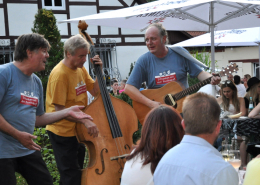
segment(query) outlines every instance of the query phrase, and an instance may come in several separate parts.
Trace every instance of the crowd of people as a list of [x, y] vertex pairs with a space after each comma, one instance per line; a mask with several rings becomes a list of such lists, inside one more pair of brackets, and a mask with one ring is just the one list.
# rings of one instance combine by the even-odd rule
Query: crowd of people
[[[119, 82], [116, 78], [111, 79], [111, 94], [115, 96], [125, 93], [132, 99], [149, 107], [151, 111], [146, 115], [141, 134], [141, 138], [137, 145], [133, 147], [130, 154], [126, 158], [121, 180], [122, 185], [152, 184], [161, 185], [166, 184], [209, 185], [238, 185], [238, 175], [235, 169], [228, 163], [224, 161], [220, 152], [213, 146], [218, 137], [221, 126], [221, 110], [230, 114], [236, 114], [240, 112], [242, 116], [259, 117], [260, 79], [246, 75], [242, 79], [238, 76], [228, 75], [228, 80], [221, 82], [221, 78], [204, 71], [199, 67], [167, 46], [167, 32], [161, 24], [155, 23], [148, 27], [145, 34], [145, 42], [149, 51], [139, 57], [129, 78]], [[51, 47], [48, 42], [41, 34], [24, 34], [18, 38], [15, 49], [14, 62], [0, 66], [0, 185], [16, 185], [15, 171], [21, 173], [29, 185], [49, 185], [53, 184], [51, 176], [41, 156], [40, 147], [32, 140], [36, 138], [33, 134], [34, 126], [45, 126], [51, 141], [60, 176], [60, 185], [80, 185], [85, 151], [85, 145], [78, 143], [75, 133], [75, 123], [83, 124], [87, 129], [89, 136], [99, 137], [99, 130], [90, 116], [80, 111], [90, 103], [88, 93], [95, 98], [99, 93], [99, 81], [92, 79], [83, 65], [89, 50], [89, 43], [79, 35], [69, 38], [64, 45], [64, 58], [54, 68], [49, 77], [46, 94], [46, 114], [44, 110], [43, 90], [41, 81], [34, 73], [44, 70], [49, 55], [48, 51]], [[173, 108], [148, 98], [140, 92], [146, 88], [151, 89], [157, 89], [172, 81], [179, 81], [186, 89], [188, 86], [188, 72], [191, 77], [196, 78], [200, 81], [211, 78], [211, 85], [220, 85], [220, 94], [219, 98], [200, 92], [188, 96], [183, 103], [182, 114]], [[255, 185], [260, 182], [255, 180], [255, 170], [260, 166], [258, 157], [249, 163], [244, 185]], [[246, 167], [248, 162], [246, 150], [247, 140], [237, 135], [237, 139], [241, 141], [240, 148], [242, 164], [241, 168]], [[97, 55], [90, 59], [102, 67], [102, 61]], [[249, 102], [251, 97], [255, 108], [253, 110], [249, 109]]]

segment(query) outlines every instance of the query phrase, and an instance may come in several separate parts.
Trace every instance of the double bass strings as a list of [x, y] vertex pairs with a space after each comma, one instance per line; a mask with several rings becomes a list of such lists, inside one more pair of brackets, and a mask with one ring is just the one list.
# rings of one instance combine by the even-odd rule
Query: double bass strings
[[[97, 77], [98, 78], [101, 91], [101, 94], [106, 112], [112, 135], [112, 136], [115, 140], [116, 148], [117, 146], [118, 154], [121, 155], [125, 153], [123, 151], [124, 147], [125, 140], [122, 138], [122, 134], [117, 118], [115, 114], [114, 108], [113, 108], [111, 100], [107, 91], [105, 83], [103, 79], [102, 71], [101, 71], [100, 67], [94, 64], [95, 69]], [[95, 56], [95, 48], [91, 45], [90, 51], [92, 56]], [[116, 141], [119, 140], [118, 142]]]

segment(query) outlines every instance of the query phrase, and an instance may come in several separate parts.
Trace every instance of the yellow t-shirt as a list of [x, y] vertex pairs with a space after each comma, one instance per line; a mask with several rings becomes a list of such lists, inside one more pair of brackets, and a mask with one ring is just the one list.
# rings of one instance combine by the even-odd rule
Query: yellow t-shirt
[[[94, 80], [90, 76], [84, 67], [82, 68], [78, 68], [74, 71], [65, 65], [61, 62], [55, 66], [50, 75], [47, 86], [46, 97], [46, 112], [55, 112], [55, 108], [54, 104], [65, 106], [67, 108], [76, 105], [82, 105], [87, 106], [88, 102], [87, 91], [93, 90], [94, 84]], [[71, 122], [65, 119], [64, 119], [54, 123], [46, 126], [46, 130], [48, 130], [60, 136], [75, 136], [75, 131], [74, 133], [76, 122]]]
[[244, 181], [243, 185], [260, 185], [260, 178], [259, 174], [260, 170], [260, 158], [257, 158], [253, 160], [248, 163], [247, 167]]

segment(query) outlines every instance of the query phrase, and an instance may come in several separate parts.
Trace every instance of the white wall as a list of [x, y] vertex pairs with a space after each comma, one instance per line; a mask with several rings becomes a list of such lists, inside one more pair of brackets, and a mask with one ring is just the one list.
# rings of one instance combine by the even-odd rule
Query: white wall
[[[222, 66], [226, 67], [229, 63], [230, 65], [229, 60], [238, 60], [255, 59], [259, 59], [259, 54], [258, 47], [256, 46], [252, 47], [242, 47], [230, 48], [226, 48], [224, 52], [218, 52], [215, 54], [215, 58], [218, 62], [218, 65], [220, 69]], [[238, 70], [237, 73], [233, 73], [233, 75], [238, 75], [242, 77], [243, 77], [244, 74], [249, 74], [252, 76], [254, 76], [254, 64], [252, 63], [250, 63], [236, 62], [239, 68], [239, 72]], [[221, 78], [225, 80], [226, 80], [226, 76], [225, 78]]]
[[[97, 14], [97, 7], [93, 5], [94, 6], [88, 6], [81, 5], [79, 6], [70, 6], [70, 17], [71, 19], [79, 17], [84, 16], [95, 14]], [[93, 35], [97, 35], [98, 31], [97, 26], [89, 25], [87, 30], [88, 34]], [[77, 24], [79, 23], [70, 23], [71, 25], [71, 34], [74, 35], [78, 34], [78, 29]], [[62, 23], [65, 24], [67, 23]]]
[[71, 2], [76, 2], [74, 1], [79, 2], [96, 2], [96, 0], [68, 0]]
[[54, 14], [54, 15], [56, 19], [56, 24], [58, 28], [59, 32], [60, 30], [60, 35], [68, 35], [68, 24], [64, 23], [63, 24], [59, 24], [58, 21], [67, 20], [67, 15], [65, 14]]
[[34, 17], [38, 10], [38, 5], [36, 4], [19, 4], [9, 3], [11, 4], [7, 4], [8, 18], [9, 30], [10, 36], [19, 36], [22, 34], [32, 33], [31, 28], [33, 28], [33, 22], [35, 19], [35, 17]]
[[117, 0], [99, 0], [99, 6], [122, 6], [123, 9], [123, 5]]
[[[101, 26], [101, 34], [104, 35], [118, 35], [118, 27], [111, 27]], [[101, 10], [100, 13], [108, 12], [111, 10]]]
[[133, 0], [124, 0], [124, 1], [129, 7], [133, 2]]
[[0, 36], [5, 36], [6, 35], [5, 30], [4, 14], [4, 9], [2, 8], [0, 8]]
[[121, 74], [122, 79], [124, 79], [127, 77], [130, 70], [130, 64], [136, 62], [139, 57], [143, 54], [147, 52], [148, 52], [148, 50], [146, 46], [118, 46], [116, 47], [117, 53], [117, 61], [119, 69], [119, 70]]

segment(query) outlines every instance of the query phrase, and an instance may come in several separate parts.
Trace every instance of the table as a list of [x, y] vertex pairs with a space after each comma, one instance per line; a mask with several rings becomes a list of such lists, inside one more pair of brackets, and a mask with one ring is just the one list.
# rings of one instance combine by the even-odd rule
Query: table
[[250, 140], [255, 142], [260, 141], [260, 119], [259, 119], [244, 117], [245, 118], [233, 119], [228, 118], [226, 119], [222, 119], [222, 124], [220, 134], [220, 136], [229, 136], [231, 132], [232, 133], [236, 134], [239, 136], [245, 136], [249, 138]]

